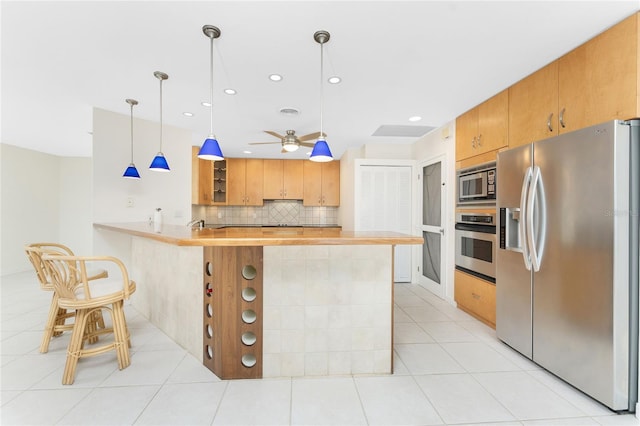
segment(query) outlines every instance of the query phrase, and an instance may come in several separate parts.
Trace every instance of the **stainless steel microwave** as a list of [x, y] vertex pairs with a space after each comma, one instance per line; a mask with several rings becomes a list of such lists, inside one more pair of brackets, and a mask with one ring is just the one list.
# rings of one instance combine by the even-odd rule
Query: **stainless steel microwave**
[[457, 172], [457, 205], [482, 204], [495, 204], [496, 198], [496, 162], [490, 162], [472, 168], [462, 169]]

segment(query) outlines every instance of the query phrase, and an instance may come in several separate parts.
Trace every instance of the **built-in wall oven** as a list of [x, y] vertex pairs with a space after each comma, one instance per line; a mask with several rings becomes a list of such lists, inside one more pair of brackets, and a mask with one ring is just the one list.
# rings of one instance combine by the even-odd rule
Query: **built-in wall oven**
[[457, 212], [456, 217], [455, 233], [456, 239], [456, 246], [455, 259], [456, 269], [466, 272], [491, 282], [495, 283], [496, 269], [496, 247], [497, 243], [496, 234], [496, 213], [464, 212]]

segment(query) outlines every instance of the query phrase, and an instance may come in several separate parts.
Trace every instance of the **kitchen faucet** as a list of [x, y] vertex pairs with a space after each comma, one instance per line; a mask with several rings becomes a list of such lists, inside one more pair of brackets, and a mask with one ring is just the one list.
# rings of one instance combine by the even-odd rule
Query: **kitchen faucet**
[[189, 227], [193, 228], [196, 224], [198, 225], [199, 229], [203, 229], [205, 224], [205, 221], [203, 220], [194, 219], [189, 222], [188, 222], [186, 226]]

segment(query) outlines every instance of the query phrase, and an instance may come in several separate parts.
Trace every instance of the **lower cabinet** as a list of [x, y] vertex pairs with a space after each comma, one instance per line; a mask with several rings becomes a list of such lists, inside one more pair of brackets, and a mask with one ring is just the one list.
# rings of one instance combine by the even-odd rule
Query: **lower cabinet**
[[495, 284], [486, 281], [469, 274], [456, 270], [455, 273], [455, 287], [454, 296], [459, 308], [495, 328], [496, 316], [496, 305]]

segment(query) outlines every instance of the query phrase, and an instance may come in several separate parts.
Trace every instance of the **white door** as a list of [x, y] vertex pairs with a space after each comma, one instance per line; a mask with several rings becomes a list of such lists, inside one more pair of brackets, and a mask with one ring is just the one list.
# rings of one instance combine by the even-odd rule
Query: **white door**
[[[412, 234], [412, 188], [411, 184], [412, 166], [405, 166], [360, 165], [358, 169], [357, 184], [357, 201], [355, 231], [393, 231], [408, 234]], [[394, 282], [411, 282], [412, 260], [411, 245], [396, 245], [394, 251]]]
[[419, 197], [421, 209], [420, 220], [420, 228], [424, 242], [420, 250], [420, 259], [418, 267], [418, 283], [422, 285], [440, 297], [444, 298], [446, 273], [445, 264], [445, 248], [446, 240], [445, 236], [446, 200], [445, 182], [446, 170], [445, 156], [440, 156], [419, 165]]

